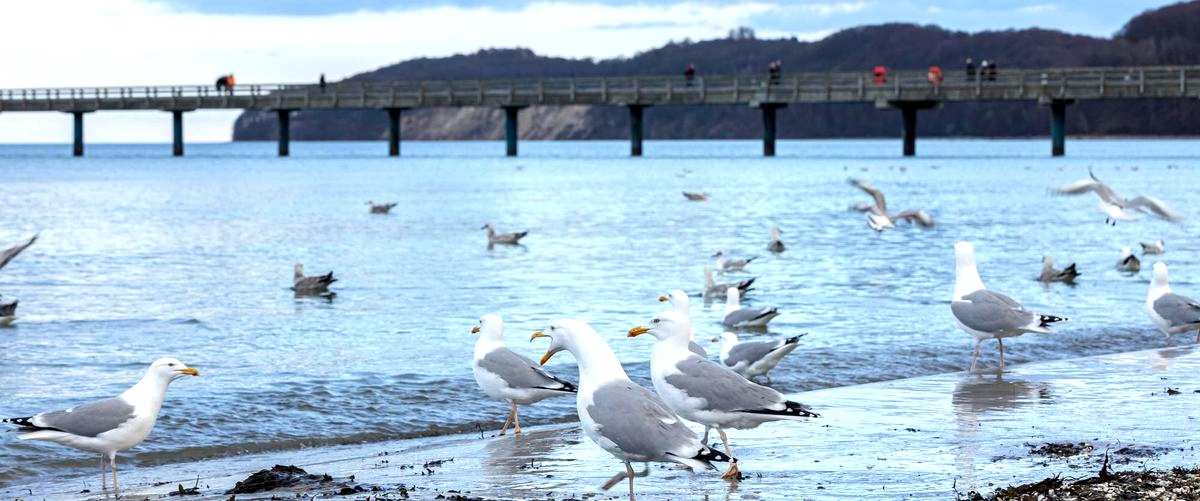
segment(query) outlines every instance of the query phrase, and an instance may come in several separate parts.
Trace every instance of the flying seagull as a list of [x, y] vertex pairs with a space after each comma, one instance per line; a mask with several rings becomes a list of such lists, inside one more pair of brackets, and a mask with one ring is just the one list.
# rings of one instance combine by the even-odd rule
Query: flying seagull
[[1131, 199], [1123, 198], [1107, 185], [1096, 178], [1089, 168], [1089, 178], [1081, 180], [1061, 186], [1055, 191], [1061, 195], [1075, 195], [1093, 192], [1099, 197], [1100, 201], [1099, 207], [1106, 216], [1105, 222], [1114, 225], [1120, 220], [1127, 221], [1136, 219], [1136, 215], [1132, 211], [1134, 210], [1152, 214], [1163, 219], [1174, 222], [1179, 220], [1180, 216], [1171, 209], [1165, 202], [1150, 196], [1138, 196]]
[[757, 257], [741, 258], [730, 258], [725, 254], [723, 250], [719, 250], [712, 256], [715, 260], [715, 265], [718, 270], [724, 272], [738, 272], [743, 271], [746, 266]]
[[708, 201], [710, 197], [709, 194], [700, 192], [693, 192], [683, 191], [683, 195], [687, 200], [692, 201]]
[[376, 203], [372, 201], [368, 201], [367, 204], [369, 207], [369, 212], [372, 214], [388, 214], [392, 208], [394, 208], [398, 203]]
[[1140, 245], [1143, 251], [1143, 255], [1158, 254], [1163, 254], [1165, 251], [1165, 242], [1161, 239], [1152, 243], [1147, 243], [1141, 242]]
[[305, 276], [303, 266], [300, 262], [294, 265], [294, 279], [293, 290], [298, 294], [316, 294], [328, 292], [328, 287], [334, 282], [338, 280], [333, 277], [333, 272], [331, 271], [324, 275], [314, 276]]
[[32, 245], [38, 239], [38, 235], [35, 235], [24, 243], [15, 245], [7, 249], [0, 253], [0, 269], [2, 269], [18, 255]]
[[[659, 302], [669, 302], [673, 310], [690, 321], [690, 300], [685, 291], [678, 289], [674, 289], [667, 295], [663, 295], [658, 298]], [[707, 357], [707, 351], [695, 342], [694, 330], [689, 330], [689, 350], [702, 357]]]
[[781, 253], [785, 250], [785, 246], [781, 239], [781, 230], [777, 227], [773, 227], [771, 230], [771, 239], [767, 247], [770, 252], [777, 253]]
[[1197, 330], [1197, 342], [1200, 343], [1200, 302], [1185, 296], [1173, 293], [1169, 284], [1167, 265], [1161, 261], [1155, 263], [1153, 267], [1153, 278], [1148, 291], [1145, 305], [1147, 312], [1154, 323], [1163, 333], [1169, 335], [1187, 332]]
[[508, 245], [518, 245], [520, 240], [528, 234], [528, 231], [524, 231], [509, 233], [497, 233], [492, 224], [488, 223], [480, 228], [486, 230], [487, 238], [489, 246], [497, 244]]
[[1140, 260], [1133, 254], [1132, 249], [1128, 247], [1123, 247], [1121, 257], [1117, 264], [1118, 269], [1122, 271], [1135, 273], [1140, 271]]
[[1050, 256], [1043, 256], [1042, 267], [1038, 280], [1045, 283], [1058, 282], [1062, 282], [1070, 284], [1074, 284], [1075, 278], [1081, 274], [1077, 272], [1075, 263], [1069, 264], [1066, 268], [1059, 270], [1054, 267], [1054, 259]]
[[510, 403], [510, 411], [499, 434], [504, 435], [510, 423], [514, 424], [514, 434], [521, 434], [519, 419], [519, 405], [529, 405], [548, 398], [576, 393], [575, 385], [550, 374], [530, 359], [517, 353], [506, 347], [503, 337], [503, 321], [499, 315], [489, 314], [481, 318], [478, 325], [472, 327], [471, 332], [478, 335], [474, 350], [474, 377], [479, 386], [490, 398]]
[[115, 498], [120, 496], [116, 460], [116, 454], [140, 444], [154, 428], [168, 385], [173, 381], [185, 376], [199, 376], [198, 371], [173, 358], [161, 358], [152, 363], [139, 382], [118, 396], [81, 405], [65, 410], [40, 413], [32, 416], [4, 419], [0, 421], [17, 426], [18, 438], [22, 440], [38, 440], [54, 442], [81, 450], [101, 454], [102, 486], [107, 492], [105, 459], [111, 467]]
[[752, 278], [741, 280], [736, 283], [719, 283], [715, 282], [712, 269], [706, 266], [704, 270], [705, 276], [705, 291], [704, 295], [709, 298], [725, 298], [727, 289], [731, 287], [737, 288], [740, 294], [744, 295], [752, 289], [751, 286], [757, 278]]
[[872, 196], [875, 204], [869, 205], [863, 204], [855, 205], [855, 209], [866, 213], [868, 226], [875, 231], [882, 231], [894, 227], [897, 220], [902, 220], [917, 224], [924, 228], [930, 228], [935, 225], [931, 215], [922, 210], [907, 210], [893, 214], [888, 212], [884, 193], [866, 181], [852, 178], [847, 181], [852, 185]]
[[[802, 404], [789, 400], [777, 391], [754, 383], [728, 368], [690, 352], [687, 348], [690, 321], [673, 311], [664, 311], [655, 316], [648, 325], [629, 329], [628, 336], [633, 337], [648, 333], [657, 338], [651, 359], [651, 379], [656, 391], [670, 408], [684, 418], [716, 429], [723, 442], [727, 456], [733, 457], [725, 428], [752, 429], [766, 422], [785, 419], [798, 420], [819, 416]], [[740, 474], [737, 461], [733, 460], [722, 478], [737, 480]]]
[[1018, 336], [1027, 332], [1051, 333], [1049, 325], [1066, 319], [1060, 317], [1036, 313], [1028, 310], [1006, 295], [985, 289], [976, 265], [974, 247], [969, 241], [960, 241], [955, 244], [955, 258], [956, 262], [955, 285], [951, 305], [951, 310], [957, 325], [963, 330], [974, 337], [976, 342], [970, 371], [975, 371], [981, 345], [984, 340], [993, 338], [997, 340], [1000, 356], [1000, 370], [1004, 369], [1004, 355], [1003, 338]]
[[734, 287], [728, 287], [726, 295], [725, 315], [723, 319], [724, 326], [728, 328], [765, 328], [770, 321], [780, 314], [776, 307], [765, 307], [757, 308], [741, 306], [738, 289]]
[[604, 485], [606, 489], [626, 476], [629, 481], [629, 498], [634, 500], [634, 471], [631, 462], [675, 462], [698, 470], [715, 469], [711, 462], [729, 462], [732, 458], [705, 445], [658, 396], [631, 381], [609, 346], [590, 326], [579, 320], [565, 319], [554, 322], [547, 330], [533, 333], [530, 339], [549, 338], [550, 345], [540, 362], [544, 365], [554, 354], [565, 350], [571, 353], [579, 364], [580, 382], [577, 398], [577, 410], [583, 432], [595, 444], [624, 462], [626, 471]]
[[770, 382], [768, 373], [780, 363], [782, 359], [796, 349], [800, 338], [806, 334], [775, 340], [762, 340], [740, 341], [737, 334], [727, 331], [721, 334], [722, 340], [720, 360], [723, 365], [749, 379], [759, 376], [764, 376]]

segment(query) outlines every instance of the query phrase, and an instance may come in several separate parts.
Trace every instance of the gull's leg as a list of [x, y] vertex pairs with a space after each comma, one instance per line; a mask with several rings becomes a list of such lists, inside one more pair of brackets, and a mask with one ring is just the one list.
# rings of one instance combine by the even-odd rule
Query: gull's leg
[[629, 497], [630, 501], [635, 501], [634, 486], [634, 479], [636, 475], [630, 462], [625, 462], [626, 469], [626, 473], [628, 477], [629, 483]]
[[997, 338], [999, 350], [1000, 362], [1000, 369], [1002, 372], [1005, 367], [1004, 350], [1002, 338]]
[[717, 430], [723, 442], [726, 455], [730, 457], [730, 465], [727, 471], [722, 476], [723, 479], [737, 481], [739, 480], [741, 474], [737, 464], [737, 460], [733, 458], [727, 435], [722, 428], [718, 426]]
[[514, 402], [513, 406], [514, 428], [514, 434], [519, 435], [522, 433], [519, 421], [519, 407]]
[[120, 499], [120, 491], [118, 479], [117, 466], [116, 459], [116, 455], [115, 451], [109, 454], [109, 463], [112, 469], [113, 483], [114, 499]]
[[975, 372], [976, 368], [977, 361], [980, 355], [981, 348], [981, 344], [982, 340], [978, 339], [977, 340], [973, 354], [973, 357], [970, 369], [971, 372]]
[[512, 421], [515, 412], [516, 406], [515, 402], [510, 402], [510, 411], [507, 416], [506, 420], [501, 429], [499, 433], [501, 436], [505, 434], [508, 427]]
[[1200, 343], [1200, 329], [1197, 330], [1197, 335], [1196, 342], [1199, 343]]
[[107, 472], [105, 460], [105, 456], [102, 452], [100, 456], [100, 461], [102, 484], [102, 492], [107, 498]]
[[703, 440], [704, 445], [708, 446], [709, 435], [711, 428], [711, 427], [707, 425], [706, 424], [704, 433]]

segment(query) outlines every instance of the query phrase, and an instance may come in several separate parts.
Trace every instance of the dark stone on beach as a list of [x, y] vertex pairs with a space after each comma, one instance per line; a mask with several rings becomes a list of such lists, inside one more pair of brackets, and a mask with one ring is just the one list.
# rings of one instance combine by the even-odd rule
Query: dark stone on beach
[[1149, 470], [1111, 472], [1106, 461], [1098, 475], [1074, 482], [1065, 482], [1056, 476], [1034, 483], [1008, 487], [998, 490], [989, 497], [978, 499], [997, 500], [1021, 500], [1026, 499], [1051, 500], [1151, 499], [1162, 500], [1188, 500], [1200, 498], [1200, 469], [1177, 467], [1169, 471]]
[[225, 494], [246, 494], [264, 492], [306, 483], [317, 484], [330, 482], [334, 479], [327, 474], [319, 475], [310, 474], [298, 467], [290, 466], [276, 465], [269, 470], [261, 470], [251, 475], [244, 480], [239, 482]]
[[178, 484], [177, 489], [168, 493], [168, 497], [181, 496], [190, 496], [201, 495], [197, 485], [189, 488], [185, 488], [182, 484]]
[[1034, 455], [1056, 457], [1070, 457], [1091, 452], [1095, 449], [1091, 444], [1084, 442], [1075, 443], [1069, 442], [1053, 442], [1035, 446], [1035, 445], [1027, 443], [1025, 445], [1030, 448], [1030, 454]]

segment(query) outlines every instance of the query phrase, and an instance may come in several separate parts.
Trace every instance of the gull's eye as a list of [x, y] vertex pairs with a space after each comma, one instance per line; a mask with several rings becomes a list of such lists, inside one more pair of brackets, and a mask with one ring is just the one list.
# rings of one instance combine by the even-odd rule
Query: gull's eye
[[656, 318], [657, 319], [653, 319], [651, 323], [654, 324], [658, 324], [662, 321], [661, 320]]
[[177, 364], [172, 363], [168, 363], [168, 367], [173, 367]]

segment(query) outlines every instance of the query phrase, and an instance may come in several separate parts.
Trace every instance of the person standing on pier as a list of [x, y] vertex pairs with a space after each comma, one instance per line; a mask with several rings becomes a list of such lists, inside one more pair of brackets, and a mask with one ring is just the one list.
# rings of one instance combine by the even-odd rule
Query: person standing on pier
[[976, 67], [974, 63], [973, 59], [968, 57], [965, 62], [965, 68], [966, 78], [969, 80], [974, 80], [976, 76]]
[[695, 77], [696, 71], [695, 67], [693, 63], [689, 63], [686, 68], [684, 72], [685, 81], [687, 87], [691, 87], [693, 85], [693, 81]]
[[325, 91], [327, 86], [326, 79], [324, 73], [321, 73], [320, 75], [318, 84], [321, 91], [321, 93]]

